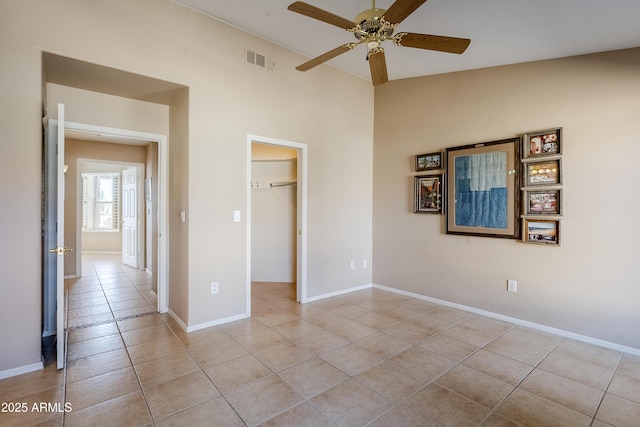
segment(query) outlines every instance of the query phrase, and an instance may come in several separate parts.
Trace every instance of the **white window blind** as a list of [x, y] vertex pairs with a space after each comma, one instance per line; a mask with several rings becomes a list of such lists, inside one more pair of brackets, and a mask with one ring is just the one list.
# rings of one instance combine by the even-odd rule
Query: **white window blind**
[[119, 173], [83, 173], [81, 182], [82, 206], [82, 217], [83, 231], [118, 231], [120, 222], [119, 208], [120, 192], [120, 177]]

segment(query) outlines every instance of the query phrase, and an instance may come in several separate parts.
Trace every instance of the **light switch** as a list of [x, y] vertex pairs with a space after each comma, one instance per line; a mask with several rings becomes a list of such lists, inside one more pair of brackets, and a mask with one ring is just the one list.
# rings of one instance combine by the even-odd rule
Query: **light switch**
[[241, 212], [239, 210], [235, 210], [233, 213], [233, 221], [236, 222], [240, 222], [241, 220]]

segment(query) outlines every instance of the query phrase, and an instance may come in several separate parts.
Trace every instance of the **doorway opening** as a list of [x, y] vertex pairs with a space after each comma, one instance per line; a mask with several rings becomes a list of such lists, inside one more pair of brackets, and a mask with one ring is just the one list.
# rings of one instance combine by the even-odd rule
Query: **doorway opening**
[[[82, 141], [98, 141], [120, 145], [137, 146], [147, 152], [147, 164], [89, 159], [85, 157], [75, 157], [76, 179], [81, 179], [81, 169], [83, 164], [90, 163], [123, 167], [133, 173], [132, 168], [135, 169], [135, 184], [129, 187], [135, 200], [128, 202], [129, 209], [135, 207], [133, 215], [139, 217], [135, 223], [135, 229], [129, 229], [129, 238], [120, 234], [117, 243], [121, 250], [123, 245], [131, 247], [131, 233], [135, 235], [136, 254], [133, 259], [129, 255], [127, 265], [136, 264], [135, 268], [148, 270], [153, 280], [153, 288], [157, 295], [156, 311], [163, 313], [168, 311], [168, 261], [167, 256], [168, 218], [167, 214], [168, 204], [168, 191], [167, 176], [168, 154], [167, 137], [163, 135], [78, 123], [66, 122], [65, 127], [67, 136], [81, 141], [78, 145], [82, 148]], [[87, 249], [87, 242], [83, 242], [81, 229], [82, 221], [76, 220], [76, 237], [74, 243], [77, 247], [76, 256], [77, 275], [81, 275], [82, 252]], [[75, 212], [77, 219], [81, 218], [81, 205], [77, 204]], [[125, 204], [121, 204], [120, 209], [128, 209]], [[121, 181], [120, 186], [124, 189], [125, 183]], [[123, 262], [126, 254], [122, 254]], [[79, 192], [81, 186], [77, 186]], [[120, 226], [124, 225], [121, 221]]]
[[[139, 270], [145, 270], [154, 278], [155, 274], [150, 257], [146, 256], [146, 251], [152, 250], [153, 245], [147, 245], [148, 237], [145, 231], [151, 228], [146, 222], [155, 219], [144, 215], [143, 195], [144, 191], [143, 184], [145, 173], [145, 165], [141, 163], [96, 159], [76, 158], [75, 179], [76, 187], [75, 208], [75, 245], [76, 251], [75, 274], [67, 277], [82, 277], [83, 273], [82, 254], [88, 252], [111, 253], [119, 253], [123, 264]], [[82, 141], [78, 141], [81, 154], [83, 145]], [[71, 146], [72, 141], [67, 141], [67, 148]]]
[[251, 293], [265, 295], [272, 291], [280, 296], [294, 297], [297, 302], [306, 302], [306, 204], [307, 148], [305, 144], [248, 134], [247, 141], [247, 262], [247, 283], [246, 287], [247, 301], [247, 316], [251, 314]]

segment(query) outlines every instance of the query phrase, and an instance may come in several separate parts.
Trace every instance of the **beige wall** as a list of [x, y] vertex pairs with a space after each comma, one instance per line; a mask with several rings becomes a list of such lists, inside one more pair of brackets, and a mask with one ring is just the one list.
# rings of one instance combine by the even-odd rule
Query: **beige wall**
[[[376, 89], [374, 163], [374, 283], [392, 287], [517, 318], [630, 347], [640, 348], [640, 309], [640, 276], [637, 269], [640, 229], [637, 225], [640, 199], [635, 196], [640, 178], [638, 136], [640, 132], [640, 49], [622, 51], [397, 81]], [[412, 203], [414, 155], [457, 146], [512, 137], [524, 132], [563, 126], [563, 216], [561, 226], [561, 247], [545, 247], [500, 239], [443, 235], [443, 217], [412, 214]], [[519, 288], [516, 294], [506, 292], [506, 279], [518, 279]]]
[[[0, 28], [0, 94], [0, 143], [2, 147], [0, 193], [5, 201], [0, 208], [0, 233], [12, 246], [2, 245], [0, 300], [0, 372], [35, 364], [40, 361], [41, 257], [40, 228], [42, 51], [187, 86], [169, 101], [169, 258], [169, 306], [188, 326], [214, 322], [245, 313], [246, 256], [246, 223], [233, 223], [233, 210], [246, 214], [247, 133], [301, 142], [308, 145], [309, 165], [308, 296], [315, 297], [371, 282], [371, 269], [350, 271], [349, 260], [371, 259], [372, 191], [373, 89], [369, 82], [324, 66], [304, 74], [294, 70], [305, 58], [168, 1], [150, 0], [75, 1], [61, 0], [54, 2], [30, 0], [1, 2], [0, 16], [7, 17]], [[124, 128], [117, 123], [132, 111], [105, 112], [69, 105], [67, 109], [77, 122]], [[276, 71], [268, 72], [244, 64], [244, 49], [248, 47], [276, 59]], [[209, 282], [220, 282], [220, 293], [210, 296]], [[179, 209], [187, 210], [187, 223], [179, 222]], [[140, 131], [160, 133], [152, 129], [135, 128]], [[355, 99], [359, 108], [351, 108]]]

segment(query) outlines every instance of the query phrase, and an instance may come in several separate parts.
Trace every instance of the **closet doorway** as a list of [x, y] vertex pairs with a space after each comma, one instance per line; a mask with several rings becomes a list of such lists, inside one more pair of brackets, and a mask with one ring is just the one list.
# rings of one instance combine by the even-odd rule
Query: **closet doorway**
[[248, 139], [248, 169], [247, 262], [247, 314], [251, 315], [251, 296], [263, 300], [283, 298], [290, 298], [298, 302], [306, 301], [306, 146], [303, 144], [250, 135]]

